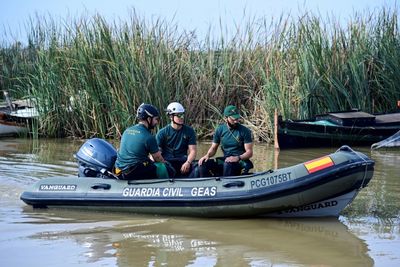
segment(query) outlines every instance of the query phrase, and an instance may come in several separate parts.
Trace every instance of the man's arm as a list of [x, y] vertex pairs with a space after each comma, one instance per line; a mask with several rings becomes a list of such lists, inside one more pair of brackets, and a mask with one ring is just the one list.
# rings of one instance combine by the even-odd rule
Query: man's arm
[[161, 152], [162, 151], [158, 151], [158, 152], [151, 154], [151, 156], [155, 162], [160, 162], [164, 163], [166, 162], [164, 158], [162, 157]]

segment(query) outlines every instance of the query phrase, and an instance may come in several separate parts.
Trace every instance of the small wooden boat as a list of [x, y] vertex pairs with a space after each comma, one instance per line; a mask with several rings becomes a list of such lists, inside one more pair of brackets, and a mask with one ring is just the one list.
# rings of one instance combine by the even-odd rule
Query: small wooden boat
[[9, 119], [4, 119], [4, 116], [3, 118], [1, 112], [0, 115], [0, 137], [4, 137], [20, 135], [26, 134], [29, 131], [25, 124], [20, 124], [14, 121], [10, 121]]
[[372, 114], [356, 110], [351, 111], [333, 112], [317, 116], [313, 119], [309, 120], [282, 120], [280, 116], [278, 120], [278, 141], [280, 149], [291, 148], [320, 147], [330, 146], [335, 147], [343, 145], [356, 146], [369, 146], [391, 136], [400, 130], [400, 113]]
[[33, 120], [37, 118], [38, 114], [34, 107], [25, 107], [19, 109], [15, 111], [10, 112], [5, 109], [0, 108], [0, 137], [12, 136], [23, 135], [28, 133], [31, 126], [33, 122]]
[[38, 113], [36, 109], [30, 102], [25, 100], [11, 101], [8, 96], [7, 92], [4, 92], [4, 95], [8, 103], [0, 105], [0, 137], [23, 135], [28, 133], [34, 119], [38, 118]]
[[291, 217], [302, 217], [337, 216], [354, 198], [361, 188], [365, 187], [373, 177], [374, 162], [365, 155], [346, 146], [329, 155], [289, 167], [241, 176], [223, 177], [134, 180], [118, 180], [110, 173], [115, 157], [112, 146], [102, 139], [90, 139], [81, 148], [76, 155], [78, 160], [81, 174], [89, 174], [97, 177], [55, 178], [47, 178], [39, 180], [21, 195], [22, 200], [35, 208], [47, 208], [56, 207], [90, 209], [113, 211], [124, 211], [136, 213], [206, 217], [252, 217], [256, 216]]

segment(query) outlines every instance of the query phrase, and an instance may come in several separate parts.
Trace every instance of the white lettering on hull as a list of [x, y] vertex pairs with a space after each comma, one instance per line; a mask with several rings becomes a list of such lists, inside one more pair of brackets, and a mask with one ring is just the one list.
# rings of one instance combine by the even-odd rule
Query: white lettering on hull
[[123, 189], [122, 194], [123, 197], [137, 197], [141, 198], [146, 197], [161, 197], [168, 198], [173, 197], [171, 198], [194, 197], [212, 197], [216, 196], [217, 192], [217, 187], [176, 187], [154, 188], [150, 187], [146, 188], [135, 188], [127, 187]]
[[77, 185], [73, 184], [43, 184], [39, 186], [39, 191], [76, 191]]
[[191, 191], [191, 195], [195, 197], [199, 197], [214, 196], [216, 195], [216, 187], [193, 187]]

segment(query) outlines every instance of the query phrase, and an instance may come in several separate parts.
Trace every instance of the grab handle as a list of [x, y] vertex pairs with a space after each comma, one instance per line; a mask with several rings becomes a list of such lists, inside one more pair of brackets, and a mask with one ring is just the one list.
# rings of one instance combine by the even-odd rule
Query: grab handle
[[96, 184], [90, 187], [93, 189], [101, 189], [108, 190], [112, 187], [111, 186], [110, 184], [106, 184], [102, 183], [104, 184]]
[[245, 183], [244, 181], [235, 181], [231, 182], [228, 182], [223, 184], [223, 186], [227, 188], [236, 187], [242, 187], [246, 184]]

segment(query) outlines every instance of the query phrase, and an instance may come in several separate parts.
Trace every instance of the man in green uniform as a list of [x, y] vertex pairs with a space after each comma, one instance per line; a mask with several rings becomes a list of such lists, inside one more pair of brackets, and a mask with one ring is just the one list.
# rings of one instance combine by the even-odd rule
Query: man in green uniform
[[125, 180], [136, 179], [157, 178], [157, 168], [153, 161], [149, 157], [150, 154], [155, 162], [165, 163], [165, 161], [160, 152], [155, 137], [151, 134], [151, 130], [159, 123], [159, 114], [158, 109], [151, 105], [142, 103], [138, 108], [137, 113], [138, 124], [132, 126], [126, 129], [123, 134], [121, 140], [121, 144], [117, 155], [117, 159], [115, 165], [115, 172], [120, 179], [127, 179]]
[[196, 134], [192, 127], [184, 124], [184, 115], [185, 109], [179, 102], [172, 102], [167, 107], [166, 111], [171, 121], [171, 123], [159, 131], [156, 136], [157, 142], [162, 154], [163, 158], [171, 164], [175, 171], [177, 177], [188, 176], [192, 168], [192, 163], [196, 157], [197, 150], [196, 139]]
[[[250, 160], [253, 155], [253, 139], [251, 130], [239, 123], [240, 115], [239, 111], [234, 105], [229, 105], [224, 110], [224, 115], [225, 123], [218, 126], [215, 131], [212, 144], [206, 155], [201, 158], [198, 163], [199, 165], [199, 173], [201, 177], [212, 175], [219, 176], [221, 175], [226, 176], [230, 176], [241, 175], [243, 168], [247, 170], [253, 167], [253, 165]], [[216, 160], [211, 160], [209, 159], [215, 155], [220, 144], [223, 152], [223, 157]]]

